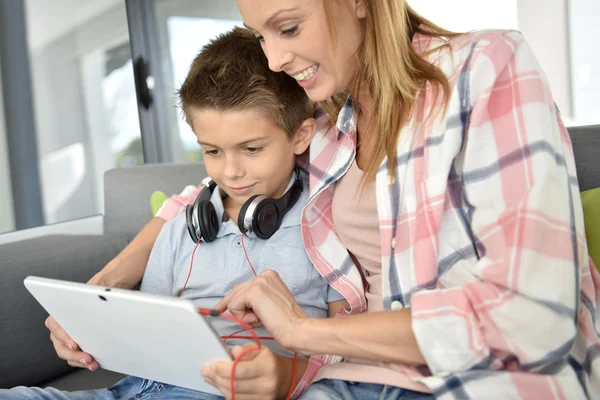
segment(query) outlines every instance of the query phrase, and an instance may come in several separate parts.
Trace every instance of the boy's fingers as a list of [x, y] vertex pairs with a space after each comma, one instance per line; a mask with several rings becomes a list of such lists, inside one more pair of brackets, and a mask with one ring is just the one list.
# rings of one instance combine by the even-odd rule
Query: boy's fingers
[[[254, 363], [251, 363], [261, 352], [254, 343], [250, 343], [244, 346], [244, 348], [237, 346], [240, 349], [232, 349], [232, 353], [237, 358], [242, 352], [247, 351], [237, 364], [234, 372], [236, 380], [242, 380], [253, 379], [261, 376], [262, 372], [262, 369]], [[209, 365], [207, 369], [203, 369], [204, 372], [208, 372], [208, 376], [213, 379], [217, 377], [229, 379], [231, 375], [232, 362], [228, 361], [216, 361]]]
[[95, 361], [94, 361], [90, 363], [77, 362], [73, 361], [68, 361], [68, 364], [73, 367], [82, 368], [87, 369], [91, 371], [95, 371], [99, 368], [99, 364]]
[[56, 347], [57, 345], [63, 346], [73, 351], [79, 351], [80, 349], [78, 345], [73, 340], [68, 337], [67, 338], [62, 340], [57, 337], [55, 333], [51, 332], [50, 335], [50, 339]]
[[51, 339], [53, 342], [58, 341], [62, 343], [66, 346], [73, 350], [79, 350], [79, 347], [62, 328], [54, 319], [53, 317], [49, 316], [46, 320], [45, 325], [50, 331], [51, 335]]
[[90, 354], [80, 351], [76, 351], [72, 350], [67, 347], [61, 342], [53, 338], [53, 345], [58, 357], [70, 363], [78, 364], [77, 366], [84, 368], [87, 368], [95, 364], [97, 367], [97, 362], [95, 362], [93, 358]]
[[[232, 354], [237, 358], [241, 353], [246, 352], [240, 359], [242, 361], [249, 361], [254, 359], [260, 354], [260, 350], [255, 343], [249, 342], [242, 347], [238, 346], [234, 346], [232, 350]], [[247, 349], [254, 349], [251, 351]]]

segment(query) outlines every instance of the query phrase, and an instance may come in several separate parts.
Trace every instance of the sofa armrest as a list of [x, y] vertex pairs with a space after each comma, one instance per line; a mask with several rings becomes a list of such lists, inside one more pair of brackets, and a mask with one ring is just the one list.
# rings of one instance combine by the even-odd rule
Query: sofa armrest
[[0, 245], [25, 240], [31, 239], [43, 236], [68, 234], [69, 235], [101, 235], [103, 232], [103, 215], [95, 215], [88, 217], [80, 218], [58, 223], [50, 224], [32, 228], [14, 231], [0, 234]]
[[67, 363], [57, 357], [49, 337], [49, 333], [44, 324], [47, 313], [24, 287], [23, 280], [30, 275], [81, 282], [85, 282], [104, 266], [126, 246], [127, 239], [116, 236], [88, 235], [52, 235], [0, 245], [0, 333], [0, 389], [20, 385], [37, 385], [67, 373], [71, 370]]

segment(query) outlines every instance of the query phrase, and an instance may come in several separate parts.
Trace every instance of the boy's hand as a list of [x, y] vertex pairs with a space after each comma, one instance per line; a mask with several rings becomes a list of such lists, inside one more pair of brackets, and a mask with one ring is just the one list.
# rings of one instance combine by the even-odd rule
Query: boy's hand
[[[51, 315], [45, 321], [46, 326], [50, 331], [50, 338], [53, 344], [58, 357], [66, 361], [70, 365], [74, 367], [85, 368], [94, 371], [98, 369], [99, 365], [90, 354], [81, 351], [78, 345], [64, 330]], [[92, 277], [87, 283], [94, 285], [110, 286], [104, 279], [103, 269]], [[110, 264], [106, 268], [110, 266]]]
[[45, 322], [46, 327], [50, 330], [50, 338], [53, 344], [58, 357], [68, 362], [68, 364], [74, 367], [85, 368], [94, 371], [98, 369], [99, 365], [90, 354], [83, 352], [79, 347], [55, 320], [52, 316], [49, 316]]
[[[276, 355], [269, 349], [263, 346], [259, 349], [247, 353], [238, 361], [234, 373], [235, 378], [234, 382], [235, 398], [240, 400], [285, 399], [292, 383], [291, 369], [291, 359]], [[202, 368], [202, 374], [207, 382], [216, 387], [226, 399], [231, 399], [230, 377], [233, 362], [219, 361]], [[248, 343], [243, 346], [233, 346], [232, 353], [235, 358], [244, 350], [257, 347], [255, 343]]]

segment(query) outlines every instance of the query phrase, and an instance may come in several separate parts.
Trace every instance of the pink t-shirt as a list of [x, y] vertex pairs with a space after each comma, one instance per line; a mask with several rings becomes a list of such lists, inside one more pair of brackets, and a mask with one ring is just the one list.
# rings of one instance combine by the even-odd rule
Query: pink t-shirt
[[[362, 192], [361, 181], [363, 174], [354, 159], [348, 171], [336, 184], [332, 204], [332, 213], [335, 229], [342, 243], [355, 258], [363, 269], [368, 285], [366, 295], [368, 303], [368, 312], [376, 312], [383, 311], [381, 247], [375, 188], [375, 181], [368, 182]], [[407, 389], [429, 393], [431, 392], [425, 385], [411, 380], [407, 375], [390, 364], [363, 360], [346, 358], [344, 362], [323, 366], [316, 375], [316, 380], [325, 378], [390, 385]]]

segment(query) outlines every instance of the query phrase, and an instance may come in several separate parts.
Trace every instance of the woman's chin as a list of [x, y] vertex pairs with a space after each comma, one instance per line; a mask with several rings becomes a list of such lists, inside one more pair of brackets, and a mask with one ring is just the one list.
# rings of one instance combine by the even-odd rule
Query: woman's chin
[[316, 85], [309, 88], [304, 89], [309, 99], [315, 102], [319, 102], [328, 100], [332, 97], [339, 92], [330, 87], [326, 87], [325, 85]]

